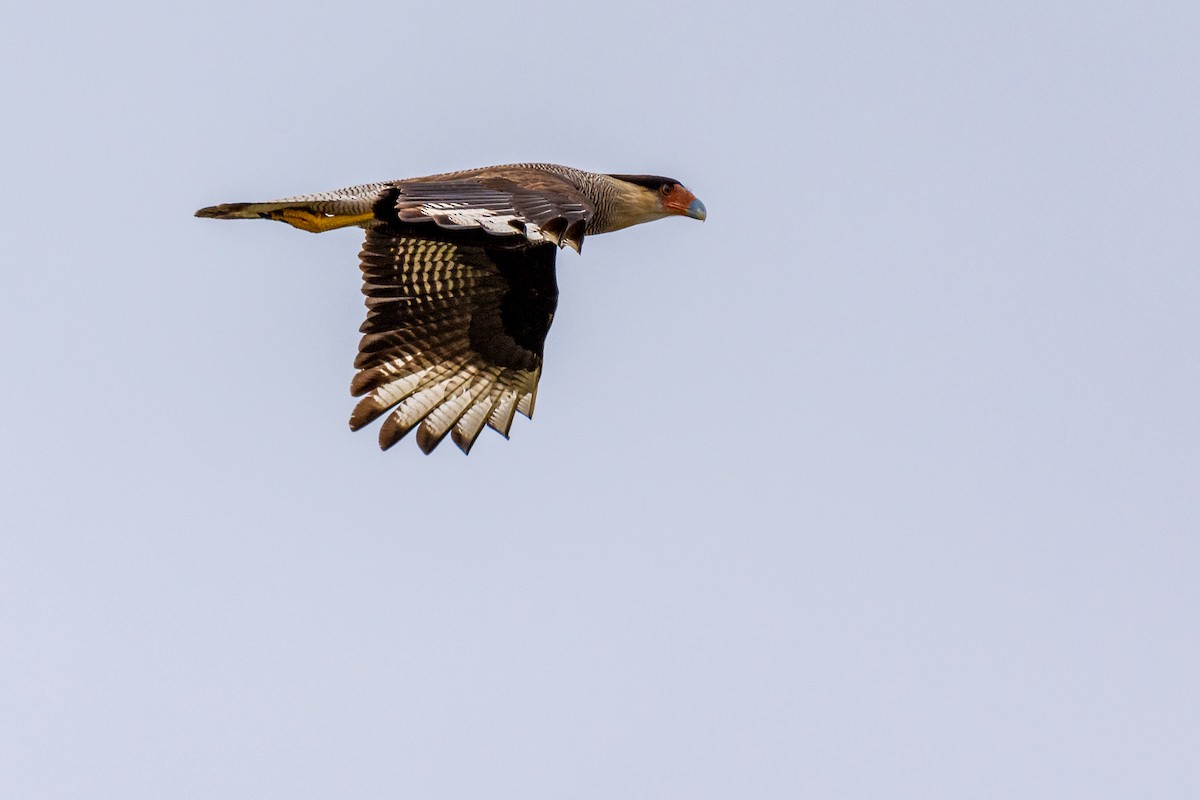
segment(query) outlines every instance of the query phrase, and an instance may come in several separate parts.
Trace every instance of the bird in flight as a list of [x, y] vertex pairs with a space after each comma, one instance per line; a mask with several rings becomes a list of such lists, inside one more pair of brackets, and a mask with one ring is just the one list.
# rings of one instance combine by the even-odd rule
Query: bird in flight
[[556, 250], [569, 246], [579, 253], [585, 236], [604, 233], [673, 215], [705, 220], [707, 210], [694, 194], [674, 179], [659, 176], [593, 173], [554, 164], [525, 162], [366, 185], [260, 203], [227, 203], [198, 210], [196, 217], [223, 219], [271, 219], [314, 233], [356, 225], [367, 230], [361, 259], [367, 310], [350, 390], [359, 400], [349, 420], [354, 431], [387, 414], [378, 434], [381, 448], [388, 449], [415, 428], [417, 445], [428, 454], [448, 435], [467, 454], [486, 424], [507, 437], [517, 411], [531, 418], [543, 362], [543, 345], [557, 306]]

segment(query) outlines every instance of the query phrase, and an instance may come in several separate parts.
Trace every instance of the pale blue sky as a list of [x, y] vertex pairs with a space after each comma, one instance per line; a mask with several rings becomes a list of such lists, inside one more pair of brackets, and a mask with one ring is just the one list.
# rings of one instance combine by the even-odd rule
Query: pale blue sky
[[[0, 322], [4, 414], [0, 416], [0, 796], [18, 798], [867, 798], [1200, 797], [1200, 588], [1200, 188], [1200, 12], [1193, 3], [1020, 3], [476, 4], [151, 3], [19, 5], [0, 29], [6, 237]], [[560, 299], [534, 421], [518, 419], [510, 442], [485, 431], [468, 459], [448, 444], [426, 458], [408, 441], [381, 455], [373, 431], [348, 432], [349, 384], [362, 313], [355, 230], [313, 236], [276, 224], [197, 221], [194, 209], [521, 159], [679, 177], [708, 205], [709, 221], [668, 220], [589, 240], [582, 256], [559, 256]]]

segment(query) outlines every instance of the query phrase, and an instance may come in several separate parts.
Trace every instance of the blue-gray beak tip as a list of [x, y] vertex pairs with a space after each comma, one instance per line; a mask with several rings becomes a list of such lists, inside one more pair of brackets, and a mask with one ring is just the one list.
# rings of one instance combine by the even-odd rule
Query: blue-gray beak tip
[[704, 205], [699, 199], [694, 199], [689, 205], [687, 211], [687, 216], [702, 221], [706, 219], [706, 209]]

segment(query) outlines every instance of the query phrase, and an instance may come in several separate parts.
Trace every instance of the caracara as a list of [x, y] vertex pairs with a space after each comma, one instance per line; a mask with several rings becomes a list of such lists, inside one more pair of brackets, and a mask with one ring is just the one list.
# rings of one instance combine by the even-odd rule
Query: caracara
[[600, 234], [676, 214], [704, 220], [706, 207], [678, 181], [660, 176], [599, 174], [551, 164], [512, 164], [367, 185], [261, 203], [230, 203], [202, 209], [195, 216], [222, 219], [272, 219], [315, 233], [354, 225], [367, 229], [361, 260], [367, 309], [351, 392], [360, 399], [349, 420], [354, 431], [387, 414], [379, 433], [380, 447], [387, 449], [416, 427], [420, 450], [430, 453], [447, 434], [467, 454], [486, 424], [507, 437], [516, 412], [532, 417], [543, 357], [543, 344], [557, 304], [556, 250], [568, 245], [579, 253], [585, 235]]

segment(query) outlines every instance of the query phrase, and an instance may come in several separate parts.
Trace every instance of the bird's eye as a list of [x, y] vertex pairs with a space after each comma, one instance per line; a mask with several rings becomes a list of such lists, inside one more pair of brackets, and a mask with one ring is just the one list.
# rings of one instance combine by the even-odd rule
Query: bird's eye
[[662, 196], [667, 196], [671, 193], [674, 188], [674, 184], [664, 184], [660, 186], [659, 192]]

